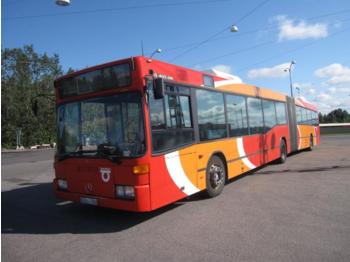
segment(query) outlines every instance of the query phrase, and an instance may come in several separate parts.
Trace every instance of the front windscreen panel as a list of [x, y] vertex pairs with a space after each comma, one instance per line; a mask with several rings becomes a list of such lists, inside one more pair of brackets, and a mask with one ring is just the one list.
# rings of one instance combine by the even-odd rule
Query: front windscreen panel
[[143, 155], [146, 147], [145, 142], [143, 114], [141, 100], [141, 96], [137, 93], [126, 93], [105, 97], [101, 97], [75, 102], [63, 104], [58, 107], [58, 140], [57, 151], [58, 157], [82, 156], [99, 157], [134, 157]]
[[123, 64], [115, 65], [110, 67], [106, 67], [101, 69], [89, 72], [72, 77], [60, 80], [57, 84], [59, 91], [60, 97], [63, 98], [81, 95], [96, 92], [107, 89], [129, 86], [131, 83], [131, 72], [129, 63], [125, 63]]

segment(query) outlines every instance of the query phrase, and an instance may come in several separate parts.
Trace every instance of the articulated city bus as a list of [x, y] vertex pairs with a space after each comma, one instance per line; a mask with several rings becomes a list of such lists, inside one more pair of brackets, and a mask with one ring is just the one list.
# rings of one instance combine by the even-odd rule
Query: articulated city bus
[[272, 161], [285, 162], [289, 153], [307, 148], [311, 149], [319, 143], [319, 132], [317, 110], [314, 106], [300, 99], [294, 99], [282, 94], [266, 89], [241, 83], [223, 74], [200, 72], [140, 56], [113, 62], [75, 72], [57, 79], [55, 85], [57, 104], [57, 126], [58, 132], [57, 149], [54, 166], [55, 170], [54, 188], [57, 198], [93, 205], [140, 212], [151, 211], [201, 191], [212, 197], [221, 193], [226, 182], [230, 179]]

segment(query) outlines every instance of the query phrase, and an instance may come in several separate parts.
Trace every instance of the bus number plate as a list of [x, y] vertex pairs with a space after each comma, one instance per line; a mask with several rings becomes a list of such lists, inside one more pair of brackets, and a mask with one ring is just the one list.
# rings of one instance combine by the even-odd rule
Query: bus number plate
[[84, 197], [81, 197], [80, 199], [80, 203], [90, 205], [97, 206], [97, 199]]

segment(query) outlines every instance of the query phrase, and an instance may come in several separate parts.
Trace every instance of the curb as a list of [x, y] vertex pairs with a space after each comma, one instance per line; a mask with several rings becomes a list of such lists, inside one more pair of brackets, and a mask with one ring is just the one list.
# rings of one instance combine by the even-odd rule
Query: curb
[[12, 149], [14, 150], [3, 150], [1, 151], [2, 155], [4, 153], [20, 153], [31, 152], [35, 152], [49, 150], [54, 150], [54, 148], [43, 148], [41, 149], [30, 149], [18, 150]]

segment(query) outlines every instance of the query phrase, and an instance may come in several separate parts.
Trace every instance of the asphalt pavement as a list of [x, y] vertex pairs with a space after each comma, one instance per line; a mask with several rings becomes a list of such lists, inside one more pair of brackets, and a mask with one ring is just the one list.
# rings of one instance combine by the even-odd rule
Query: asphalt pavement
[[2, 154], [2, 218], [2, 242], [1, 251], [3, 261], [49, 261], [53, 262], [74, 261], [235, 261], [350, 261], [350, 135], [322, 136], [321, 144], [311, 152], [305, 151], [289, 156], [286, 163], [282, 165], [271, 164], [232, 181], [226, 185], [222, 194], [216, 198], [208, 199], [198, 195], [173, 204], [154, 212], [141, 214], [88, 206], [56, 200], [53, 195], [51, 182], [53, 177], [53, 150]]

